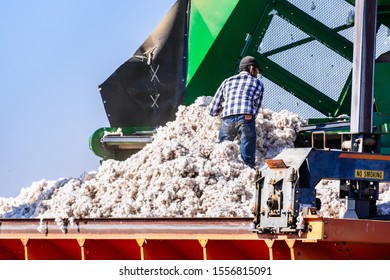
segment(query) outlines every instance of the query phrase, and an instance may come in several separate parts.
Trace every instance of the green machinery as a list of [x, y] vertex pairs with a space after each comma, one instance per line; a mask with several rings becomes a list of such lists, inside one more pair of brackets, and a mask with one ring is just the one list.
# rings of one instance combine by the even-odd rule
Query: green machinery
[[[156, 29], [128, 61], [119, 67], [99, 88], [111, 127], [98, 129], [90, 138], [90, 149], [102, 159], [125, 159], [151, 141], [154, 129], [173, 119], [178, 106], [182, 104], [189, 105], [199, 96], [212, 96], [223, 79], [237, 72], [238, 63], [243, 56], [251, 55], [257, 58], [261, 67], [265, 89], [264, 106], [276, 111], [285, 109], [296, 112], [308, 120], [308, 125], [301, 130], [296, 145], [305, 147], [320, 143], [338, 149], [350, 130], [352, 71], [354, 51], [355, 0], [231, 0], [227, 1], [211, 0], [177, 0]], [[377, 0], [375, 45], [374, 94], [373, 122], [374, 132], [381, 135], [380, 153], [390, 154], [390, 84], [387, 79], [390, 73], [390, 0]]]

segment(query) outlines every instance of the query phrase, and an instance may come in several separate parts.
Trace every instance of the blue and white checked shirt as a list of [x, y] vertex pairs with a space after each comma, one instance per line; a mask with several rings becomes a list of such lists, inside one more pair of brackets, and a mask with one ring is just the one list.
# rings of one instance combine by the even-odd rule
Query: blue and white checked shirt
[[221, 118], [232, 115], [248, 114], [256, 116], [260, 108], [263, 97], [264, 86], [260, 80], [255, 78], [245, 71], [242, 72], [224, 80], [216, 92], [209, 106], [209, 111], [210, 115], [215, 116], [220, 115]]

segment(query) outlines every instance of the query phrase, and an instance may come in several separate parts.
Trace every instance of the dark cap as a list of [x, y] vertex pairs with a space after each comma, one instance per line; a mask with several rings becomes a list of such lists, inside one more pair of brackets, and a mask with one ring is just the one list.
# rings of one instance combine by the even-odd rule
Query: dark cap
[[240, 62], [239, 67], [239, 71], [243, 71], [244, 70], [249, 66], [253, 65], [255, 67], [259, 69], [258, 63], [257, 63], [256, 59], [252, 56], [245, 56]]

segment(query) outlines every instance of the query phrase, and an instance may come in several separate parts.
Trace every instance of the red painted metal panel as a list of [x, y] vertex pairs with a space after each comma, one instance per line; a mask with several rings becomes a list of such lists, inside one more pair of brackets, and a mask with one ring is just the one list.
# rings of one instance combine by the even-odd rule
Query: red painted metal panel
[[219, 260], [288, 260], [293, 259], [298, 260], [369, 259], [390, 259], [390, 239], [387, 234], [390, 230], [390, 222], [386, 221], [315, 218], [309, 221], [313, 228], [311, 232], [300, 237], [295, 234], [280, 235], [262, 234], [253, 233], [249, 229], [252, 219], [247, 218], [227, 219], [198, 219], [132, 219], [110, 220], [90, 220], [78, 221], [76, 227], [65, 230], [58, 228], [53, 219], [47, 222], [46, 230], [42, 232], [37, 230], [37, 220], [0, 220], [0, 259], [20, 260], [24, 259], [33, 260], [63, 259], [80, 260]]
[[17, 239], [0, 239], [0, 260], [24, 260], [25, 258], [24, 252], [24, 248], [22, 243], [21, 240]]

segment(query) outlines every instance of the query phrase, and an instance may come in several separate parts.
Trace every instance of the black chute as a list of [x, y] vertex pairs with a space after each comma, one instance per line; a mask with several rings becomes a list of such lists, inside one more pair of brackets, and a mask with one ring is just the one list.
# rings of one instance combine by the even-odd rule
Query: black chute
[[177, 108], [182, 102], [186, 82], [188, 49], [187, 45], [189, 0], [178, 0], [172, 7], [154, 31], [139, 48], [130, 59], [122, 65], [105, 81], [99, 87], [106, 113], [111, 127], [152, 126], [162, 125], [174, 118]]

